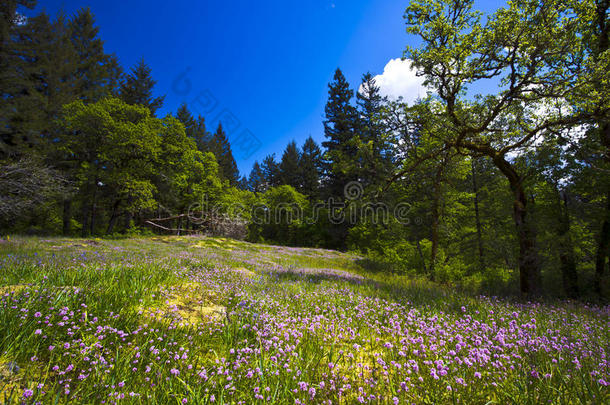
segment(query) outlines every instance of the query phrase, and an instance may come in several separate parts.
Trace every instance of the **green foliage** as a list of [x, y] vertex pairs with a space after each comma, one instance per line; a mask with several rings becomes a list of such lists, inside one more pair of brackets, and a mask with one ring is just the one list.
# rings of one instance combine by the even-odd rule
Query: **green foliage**
[[264, 189], [280, 185], [280, 170], [279, 165], [275, 159], [275, 154], [271, 154], [264, 158], [261, 164], [261, 170], [263, 175], [264, 181]]
[[133, 69], [131, 73], [127, 75], [121, 83], [119, 92], [120, 98], [128, 104], [146, 106], [150, 111], [153, 116], [162, 105], [165, 96], [153, 98], [153, 88], [156, 83], [152, 78], [151, 73], [151, 69], [142, 58]]
[[355, 166], [356, 148], [353, 137], [357, 128], [357, 110], [351, 103], [354, 94], [341, 70], [337, 68], [332, 82], [328, 86], [328, 99], [325, 109], [324, 132], [326, 139], [322, 144], [326, 149], [325, 159], [328, 194], [335, 196], [342, 196], [345, 185], [351, 181], [357, 179], [357, 166]]
[[306, 196], [302, 195], [291, 186], [286, 185], [275, 187], [271, 187], [260, 196], [260, 202], [254, 207], [252, 220], [249, 231], [249, 239], [255, 241], [280, 241], [284, 244], [291, 246], [307, 244], [302, 231], [306, 227], [305, 219], [310, 217], [310, 206]]
[[264, 191], [266, 187], [265, 178], [260, 165], [257, 160], [255, 162], [249, 176], [248, 181], [248, 187], [252, 192], [259, 193]]
[[225, 133], [221, 123], [219, 125], [216, 131], [213, 135], [209, 145], [210, 151], [214, 154], [219, 165], [219, 172], [222, 178], [228, 181], [231, 186], [236, 186], [239, 181], [239, 172], [231, 150], [230, 144]]
[[302, 147], [302, 151], [299, 162], [299, 167], [301, 190], [303, 194], [307, 195], [310, 199], [315, 200], [320, 196], [321, 176], [323, 169], [322, 153], [320, 148], [310, 135], [305, 141]]
[[288, 185], [298, 190], [301, 189], [301, 171], [299, 164], [301, 157], [301, 153], [298, 148], [295, 141], [290, 141], [286, 147], [282, 156], [279, 166], [279, 181], [284, 185]]
[[150, 179], [155, 170], [155, 163], [159, 156], [161, 139], [158, 134], [162, 129], [161, 122], [153, 118], [146, 107], [127, 104], [116, 98], [105, 98], [96, 103], [86, 105], [80, 100], [65, 106], [62, 124], [68, 134], [61, 140], [61, 149], [67, 154], [75, 157], [75, 177], [79, 180], [78, 189], [104, 188], [105, 195], [125, 204], [127, 211], [151, 208], [155, 205], [153, 195], [155, 188]]

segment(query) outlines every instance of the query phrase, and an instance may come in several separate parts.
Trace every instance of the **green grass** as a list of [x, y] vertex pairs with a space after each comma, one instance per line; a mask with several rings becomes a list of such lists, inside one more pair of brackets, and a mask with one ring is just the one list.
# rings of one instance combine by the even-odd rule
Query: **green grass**
[[339, 404], [364, 403], [605, 403], [610, 402], [608, 350], [610, 344], [609, 309], [572, 303], [524, 303], [467, 294], [420, 279], [370, 271], [366, 261], [355, 255], [323, 250], [266, 246], [220, 238], [160, 237], [107, 240], [16, 238], [0, 242], [0, 403], [243, 403], [328, 403]]

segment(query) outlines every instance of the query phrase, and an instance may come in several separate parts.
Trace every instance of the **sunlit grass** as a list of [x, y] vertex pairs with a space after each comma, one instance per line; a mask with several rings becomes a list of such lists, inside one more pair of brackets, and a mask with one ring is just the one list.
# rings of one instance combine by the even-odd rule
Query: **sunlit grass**
[[357, 256], [322, 250], [265, 246], [224, 239], [181, 237], [158, 237], [122, 240], [38, 239], [12, 238], [0, 245], [0, 402], [83, 403], [334, 403], [602, 403], [610, 401], [608, 351], [610, 343], [609, 309], [570, 303], [539, 304], [514, 302], [468, 295], [422, 280], [367, 271]]

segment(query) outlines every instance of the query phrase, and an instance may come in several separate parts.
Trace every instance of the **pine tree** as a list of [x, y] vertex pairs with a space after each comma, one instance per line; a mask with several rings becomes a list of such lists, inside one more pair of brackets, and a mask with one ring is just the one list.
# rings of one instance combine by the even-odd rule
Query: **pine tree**
[[[63, 106], [77, 99], [80, 81], [76, 73], [81, 61], [71, 41], [71, 32], [67, 18], [61, 13], [52, 22], [46, 13], [42, 13], [13, 28], [12, 42], [8, 46], [12, 49], [0, 63], [6, 66], [0, 72], [0, 114], [2, 122], [0, 133], [3, 145], [13, 150], [13, 153], [32, 153], [32, 147], [39, 145], [38, 152], [45, 154], [49, 151], [49, 146], [42, 141], [54, 139], [57, 135], [55, 123]], [[50, 160], [55, 164], [57, 156], [52, 156]]]
[[239, 181], [237, 185], [237, 188], [245, 191], [249, 189], [249, 182], [247, 177], [246, 176], [242, 176]]
[[392, 169], [392, 164], [390, 148], [384, 137], [384, 124], [380, 117], [384, 103], [387, 100], [381, 96], [379, 87], [376, 85], [375, 80], [371, 73], [367, 73], [363, 76], [361, 85], [357, 95], [357, 104], [359, 108], [359, 120], [358, 124], [359, 146], [359, 155], [360, 173], [359, 177], [365, 186], [380, 186], [383, 182], [387, 181], [388, 176]]
[[142, 58], [132, 70], [124, 79], [120, 87], [120, 98], [129, 104], [143, 105], [149, 109], [153, 115], [162, 106], [165, 96], [154, 98], [153, 91], [156, 81], [152, 79], [151, 73], [151, 69]]
[[196, 123], [196, 127], [194, 137], [197, 147], [201, 152], [205, 153], [210, 151], [211, 134], [207, 131], [204, 117], [200, 115], [197, 119]]
[[301, 189], [300, 191], [306, 195], [312, 200], [314, 200], [319, 197], [320, 181], [320, 176], [322, 172], [322, 153], [318, 145], [310, 135], [303, 144], [301, 156], [299, 163], [299, 169]]
[[333, 81], [329, 85], [328, 99], [325, 109], [324, 134], [327, 140], [321, 144], [326, 148], [325, 170], [326, 172], [328, 193], [332, 196], [342, 198], [345, 185], [349, 182], [357, 179], [357, 173], [353, 163], [357, 153], [353, 138], [357, 124], [357, 110], [350, 104], [354, 92], [349, 88], [349, 84], [340, 69], [336, 69]]
[[188, 137], [193, 138], [195, 137], [195, 133], [197, 129], [197, 123], [188, 108], [185, 102], [178, 109], [176, 113], [176, 118], [184, 125], [186, 134]]
[[176, 117], [185, 127], [187, 136], [194, 140], [197, 146], [198, 150], [204, 153], [210, 151], [209, 142], [210, 144], [210, 134], [207, 132], [204, 117], [200, 116], [196, 119], [193, 116], [184, 102], [177, 111]]
[[40, 53], [42, 69], [41, 82], [42, 86], [40, 90], [45, 100], [44, 110], [45, 116], [42, 135], [47, 137], [50, 142], [59, 135], [60, 130], [53, 125], [60, 116], [63, 106], [77, 99], [78, 95], [75, 90], [74, 72], [76, 71], [79, 62], [77, 53], [69, 39], [70, 33], [67, 25], [68, 21], [61, 13], [51, 25], [51, 34], [47, 43], [47, 54]]
[[280, 184], [280, 180], [279, 171], [280, 173], [279, 165], [275, 159], [275, 154], [271, 154], [264, 158], [261, 164], [261, 168], [263, 175], [265, 187], [267, 189], [271, 187], [275, 187]]
[[19, 7], [23, 7], [29, 9], [33, 9], [38, 1], [34, 0], [4, 0], [0, 5], [0, 63], [6, 61], [7, 49], [6, 47], [10, 47], [11, 37], [14, 32], [13, 30], [22, 17], [19, 13]]
[[221, 123], [220, 123], [210, 142], [210, 149], [214, 154], [219, 165], [219, 170], [223, 178], [229, 181], [230, 185], [237, 186], [239, 179], [239, 171], [231, 150], [230, 144], [227, 138]]
[[0, 74], [0, 112], [2, 151], [8, 155], [30, 154], [41, 139], [40, 135], [45, 118], [43, 109], [46, 103], [43, 95], [45, 62], [50, 52], [49, 42], [52, 35], [52, 24], [45, 12], [31, 18], [24, 24], [15, 24], [12, 28], [10, 41], [3, 44], [3, 48], [6, 52], [0, 60], [2, 67]]
[[300, 153], [295, 141], [293, 139], [287, 146], [283, 153], [279, 168], [279, 180], [281, 184], [291, 186], [298, 190], [301, 188], [300, 173], [299, 167]]
[[78, 56], [78, 65], [75, 74], [76, 82], [76, 93], [81, 100], [88, 103], [97, 101], [103, 97], [111, 94], [116, 87], [121, 72], [116, 57], [104, 53], [103, 42], [98, 36], [99, 29], [95, 25], [95, 20], [89, 8], [78, 10], [77, 15], [72, 18], [68, 25], [71, 33], [71, 41]]
[[253, 192], [258, 193], [266, 191], [264, 174], [258, 162], [259, 161], [255, 161], [252, 169], [249, 176], [248, 183], [248, 189]]

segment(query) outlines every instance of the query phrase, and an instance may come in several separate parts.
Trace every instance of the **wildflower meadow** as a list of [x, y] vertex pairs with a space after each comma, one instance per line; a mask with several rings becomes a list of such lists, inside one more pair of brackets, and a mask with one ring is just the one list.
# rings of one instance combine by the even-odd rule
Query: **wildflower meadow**
[[0, 244], [0, 403], [199, 404], [413, 404], [428, 403], [499, 404], [516, 403], [537, 404], [610, 403], [610, 321], [610, 308], [570, 302], [534, 303], [472, 295], [417, 279], [368, 273], [361, 257], [329, 250], [267, 246], [219, 238], [173, 237], [153, 237], [119, 240], [13, 238]]

